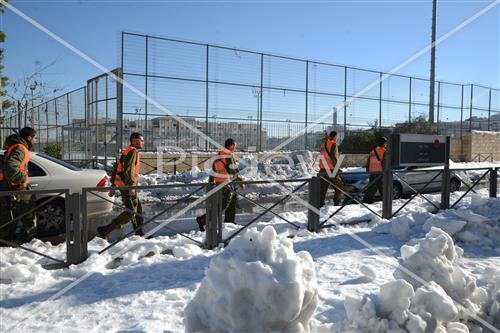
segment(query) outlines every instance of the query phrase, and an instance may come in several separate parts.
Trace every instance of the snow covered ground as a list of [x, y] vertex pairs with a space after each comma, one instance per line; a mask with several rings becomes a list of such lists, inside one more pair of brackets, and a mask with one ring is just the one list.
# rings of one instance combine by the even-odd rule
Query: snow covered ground
[[[266, 322], [277, 330], [309, 330], [313, 332], [425, 332], [478, 332], [481, 325], [495, 329], [500, 327], [500, 199], [490, 199], [486, 190], [480, 190], [477, 195], [468, 196], [454, 209], [431, 214], [432, 206], [418, 197], [390, 221], [383, 220], [358, 205], [351, 205], [340, 212], [334, 221], [345, 222], [367, 219], [371, 222], [324, 229], [318, 234], [306, 231], [307, 212], [286, 212], [281, 214], [302, 227], [298, 231], [279, 218], [255, 224], [256, 229], [243, 234], [240, 240], [234, 239], [225, 249], [203, 250], [188, 239], [181, 237], [158, 237], [148, 240], [133, 236], [101, 255], [96, 253], [109, 243], [101, 239], [92, 239], [89, 244], [90, 258], [82, 264], [59, 270], [46, 270], [42, 267], [48, 260], [20, 249], [0, 248], [0, 306], [1, 330], [7, 332], [83, 331], [96, 332], [123, 331], [174, 332], [211, 327], [213, 331], [238, 331], [249, 327], [264, 331], [262, 314], [267, 312]], [[55, 246], [35, 240], [26, 246], [61, 259], [65, 257], [65, 244]], [[229, 224], [225, 226], [225, 236], [235, 232], [240, 226]], [[203, 241], [204, 233], [193, 231], [189, 234], [194, 240]], [[294, 296], [278, 291], [283, 283]], [[454, 302], [460, 302], [476, 315], [475, 321], [469, 312]], [[335, 207], [325, 207], [322, 211], [327, 217]], [[276, 232], [258, 233], [271, 225]], [[376, 211], [381, 211], [381, 202], [370, 206]], [[434, 201], [439, 202], [439, 194], [427, 196]], [[219, 320], [212, 326], [205, 325], [208, 320]], [[434, 282], [422, 284], [417, 277]], [[247, 245], [252, 241], [259, 244], [258, 248]], [[452, 201], [457, 199], [461, 193], [453, 193]], [[286, 323], [279, 321], [279, 316], [288, 318]], [[270, 297], [277, 288], [279, 297]], [[405, 272], [404, 266], [418, 277]], [[403, 201], [394, 203], [395, 210]], [[240, 297], [234, 297], [234, 292], [240, 292]]]

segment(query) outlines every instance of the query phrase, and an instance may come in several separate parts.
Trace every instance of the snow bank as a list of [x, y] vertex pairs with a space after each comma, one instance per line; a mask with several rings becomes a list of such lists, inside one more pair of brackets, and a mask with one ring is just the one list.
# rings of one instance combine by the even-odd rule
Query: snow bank
[[254, 227], [233, 240], [223, 252], [212, 259], [195, 297], [190, 301], [185, 310], [185, 326], [187, 332], [204, 331], [216, 332], [267, 331], [309, 331], [309, 321], [317, 306], [318, 295], [315, 269], [311, 255], [305, 251], [294, 253], [292, 242], [285, 238], [279, 238], [272, 227], [266, 227], [261, 233]]
[[468, 321], [475, 313], [497, 327], [500, 322], [500, 272], [492, 268], [484, 269], [479, 280], [458, 266], [457, 261], [463, 254], [463, 250], [455, 245], [450, 235], [438, 228], [431, 227], [425, 238], [402, 246], [400, 265], [394, 272], [395, 281], [390, 281], [381, 286], [378, 294], [346, 298], [344, 303], [348, 321], [348, 327], [367, 332], [399, 331], [403, 329], [412, 332], [469, 332], [469, 328], [463, 322], [471, 327], [475, 325]]

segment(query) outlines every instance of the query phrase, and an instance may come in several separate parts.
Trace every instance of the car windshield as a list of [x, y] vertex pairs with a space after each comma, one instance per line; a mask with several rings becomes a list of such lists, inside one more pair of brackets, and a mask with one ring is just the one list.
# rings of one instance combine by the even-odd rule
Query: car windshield
[[44, 153], [39, 153], [36, 155], [46, 159], [58, 164], [71, 170], [76, 171], [80, 171], [81, 169], [75, 166], [63, 161], [53, 157]]

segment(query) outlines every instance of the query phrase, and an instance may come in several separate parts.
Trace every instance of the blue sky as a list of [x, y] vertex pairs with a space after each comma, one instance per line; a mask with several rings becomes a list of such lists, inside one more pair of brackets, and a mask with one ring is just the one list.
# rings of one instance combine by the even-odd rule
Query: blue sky
[[[241, 48], [384, 71], [388, 71], [430, 43], [432, 1], [179, 1], [55, 1], [20, 1], [11, 0], [12, 4], [105, 66], [111, 68], [119, 67], [120, 32], [124, 30]], [[56, 64], [47, 71], [46, 79], [66, 91], [82, 86], [88, 78], [100, 74], [99, 70], [65, 48], [8, 10], [3, 16], [1, 24], [7, 35], [5, 64], [5, 73], [14, 81], [18, 78], [33, 71], [36, 63], [47, 64], [55, 60]], [[498, 6], [441, 44], [437, 50], [436, 79], [461, 83], [476, 83], [500, 88], [500, 10]], [[442, 35], [490, 3], [492, 1], [438, 1], [438, 37]], [[429, 52], [402, 69], [399, 73], [427, 78], [429, 74]]]

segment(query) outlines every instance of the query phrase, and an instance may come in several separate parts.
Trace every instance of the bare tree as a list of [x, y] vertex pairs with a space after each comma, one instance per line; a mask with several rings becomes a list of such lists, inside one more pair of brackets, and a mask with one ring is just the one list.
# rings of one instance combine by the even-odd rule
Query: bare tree
[[9, 90], [7, 93], [8, 98], [12, 101], [11, 116], [17, 115], [22, 123], [25, 125], [34, 125], [33, 112], [30, 112], [34, 107], [54, 97], [56, 93], [62, 90], [62, 88], [48, 82], [44, 77], [50, 67], [54, 66], [57, 61], [52, 61], [52, 62], [44, 66], [38, 64], [33, 73], [22, 77], [9, 85]]

